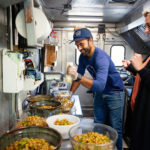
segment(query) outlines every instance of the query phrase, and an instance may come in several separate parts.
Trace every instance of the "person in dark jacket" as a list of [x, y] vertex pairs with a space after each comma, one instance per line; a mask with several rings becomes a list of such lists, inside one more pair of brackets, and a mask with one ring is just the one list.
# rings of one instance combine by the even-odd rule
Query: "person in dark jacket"
[[[130, 61], [124, 60], [123, 59], [124, 67], [135, 74], [136, 74], [136, 77], [134, 85], [133, 90], [131, 101], [131, 106], [133, 113], [133, 119], [132, 134], [131, 145], [130, 149], [133, 150], [150, 150], [150, 140], [149, 142], [150, 136], [150, 57], [147, 57], [143, 62], [142, 57], [142, 55], [138, 54], [134, 54]], [[145, 33], [150, 34], [150, 11], [145, 11], [143, 14], [145, 18]]]
[[[104, 124], [106, 120], [106, 117], [108, 114], [110, 123], [109, 125], [116, 129], [118, 133], [118, 137], [117, 146], [118, 150], [122, 150], [122, 116], [124, 101], [124, 87], [123, 82], [112, 61], [106, 52], [105, 52], [99, 48], [95, 47], [93, 43], [93, 38], [91, 33], [90, 30], [89, 30], [85, 28], [81, 28], [83, 29], [79, 29], [74, 32], [74, 40], [76, 45], [81, 53], [79, 60], [79, 65], [77, 70], [74, 66], [69, 66], [67, 71], [69, 75], [73, 78], [73, 82], [70, 90], [71, 90], [73, 94], [79, 86], [81, 84], [87, 88], [94, 92], [94, 122], [98, 123], [102, 123]], [[92, 77], [92, 79], [87, 78], [84, 74], [86, 69], [88, 70]]]

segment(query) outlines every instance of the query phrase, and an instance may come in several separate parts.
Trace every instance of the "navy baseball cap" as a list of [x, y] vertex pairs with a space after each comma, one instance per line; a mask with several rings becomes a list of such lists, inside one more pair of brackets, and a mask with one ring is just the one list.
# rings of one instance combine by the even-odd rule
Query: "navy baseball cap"
[[73, 37], [73, 41], [72, 39], [71, 43], [76, 41], [81, 40], [88, 38], [93, 38], [93, 37], [90, 30], [86, 28], [83, 28], [75, 30]]

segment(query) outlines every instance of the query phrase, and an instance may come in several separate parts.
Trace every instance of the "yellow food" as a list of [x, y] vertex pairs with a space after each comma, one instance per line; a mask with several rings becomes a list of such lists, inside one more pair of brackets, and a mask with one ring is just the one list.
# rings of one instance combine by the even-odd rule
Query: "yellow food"
[[54, 109], [56, 107], [46, 105], [42, 106], [38, 107], [38, 108], [43, 109]]
[[57, 120], [53, 123], [56, 125], [72, 125], [73, 123], [68, 121], [67, 119], [61, 119], [63, 120], [55, 119]]
[[61, 112], [60, 114], [59, 112], [59, 115], [63, 115], [65, 114]]
[[34, 116], [30, 116], [19, 122], [18, 122], [16, 126], [17, 128], [20, 127], [32, 126], [36, 126], [47, 127], [47, 125], [46, 120], [42, 117], [36, 115]]
[[61, 108], [64, 110], [70, 110], [73, 106], [74, 102], [70, 100], [65, 98], [66, 99], [63, 99], [59, 100], [61, 99], [57, 100], [61, 102]]
[[70, 93], [65, 92], [61, 92], [56, 95], [57, 100], [68, 99], [72, 98], [71, 97]]
[[35, 138], [22, 138], [21, 140], [17, 141], [16, 141], [12, 144], [11, 145], [6, 147], [5, 150], [54, 150], [55, 148], [55, 147], [51, 145], [43, 139]]
[[102, 134], [95, 132], [90, 132], [86, 134], [82, 134], [78, 135], [78, 133], [74, 138], [74, 140], [82, 143], [95, 144], [104, 144], [111, 143], [111, 140], [106, 136]]

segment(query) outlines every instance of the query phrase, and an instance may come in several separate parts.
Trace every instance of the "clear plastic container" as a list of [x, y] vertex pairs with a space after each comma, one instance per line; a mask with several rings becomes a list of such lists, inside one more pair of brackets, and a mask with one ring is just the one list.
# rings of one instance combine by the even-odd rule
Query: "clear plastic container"
[[[67, 71], [66, 73], [65, 82], [69, 83], [70, 85], [72, 82], [72, 77], [71, 76], [67, 74]], [[67, 62], [66, 68], [66, 72], [69, 66], [73, 66], [73, 62]]]
[[57, 91], [53, 93], [57, 100], [67, 99], [71, 99], [72, 93], [71, 91], [65, 90], [60, 90], [58, 91]]
[[[78, 129], [74, 128], [74, 127], [70, 129], [69, 134], [70, 139], [74, 150], [114, 150], [115, 148], [116, 143], [118, 136], [117, 132], [114, 130], [116, 129], [114, 129], [109, 126], [102, 124], [92, 123], [94, 124], [85, 124], [84, 126], [80, 126]], [[111, 141], [110, 143], [106, 144], [94, 144], [82, 143], [75, 140], [74, 139], [75, 135], [77, 134], [81, 135], [79, 134], [85, 134], [89, 132], [93, 131], [91, 132], [97, 132], [107, 136]]]

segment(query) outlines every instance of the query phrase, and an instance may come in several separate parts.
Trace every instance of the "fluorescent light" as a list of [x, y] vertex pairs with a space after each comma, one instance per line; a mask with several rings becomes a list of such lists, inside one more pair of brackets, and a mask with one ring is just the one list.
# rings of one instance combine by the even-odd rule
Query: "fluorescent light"
[[[85, 2], [86, 4], [81, 4], [83, 5], [77, 4], [75, 4], [71, 7], [76, 8], [103, 8], [105, 6], [103, 5], [90, 5], [88, 2], [88, 5], [86, 0]], [[81, 3], [81, 0], [80, 1], [79, 3]]]
[[68, 12], [67, 15], [72, 16], [103, 16], [103, 15], [102, 11], [101, 13], [95, 12]]
[[103, 19], [101, 18], [88, 18], [74, 17], [69, 17], [68, 20], [71, 21], [93, 21], [91, 22], [99, 21], [103, 21]]

